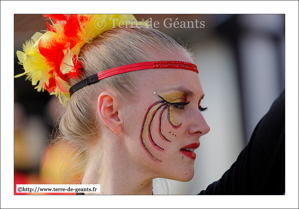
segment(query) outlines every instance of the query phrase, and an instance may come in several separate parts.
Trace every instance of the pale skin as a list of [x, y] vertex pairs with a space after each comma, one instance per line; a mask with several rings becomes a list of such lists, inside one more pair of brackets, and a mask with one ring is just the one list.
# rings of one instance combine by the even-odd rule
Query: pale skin
[[[155, 178], [163, 178], [172, 179], [180, 181], [188, 181], [192, 179], [194, 174], [194, 160], [183, 155], [179, 150], [183, 147], [190, 144], [199, 142], [200, 137], [208, 133], [210, 129], [200, 111], [200, 103], [204, 95], [197, 73], [179, 69], [151, 69], [143, 72], [136, 82], [137, 87], [134, 93], [136, 96], [129, 102], [123, 101], [116, 93], [111, 90], [105, 90], [98, 96], [96, 105], [99, 122], [102, 128], [100, 138], [95, 140], [89, 147], [89, 158], [82, 184], [101, 184], [101, 194], [152, 194], [152, 180]], [[176, 95], [181, 95], [189, 104], [172, 107], [172, 119], [173, 123], [181, 124], [176, 130], [168, 120], [166, 111], [162, 113], [161, 124], [161, 132], [170, 142], [162, 139], [159, 133], [159, 116], [162, 110], [157, 110], [157, 115], [152, 119], [151, 132], [152, 139], [165, 150], [156, 150], [147, 138], [145, 142], [148, 150], [143, 147], [140, 138], [147, 111], [151, 105], [162, 100], [161, 95], [171, 101], [171, 95], [175, 95], [174, 102], [181, 99]], [[175, 57], [167, 58], [164, 60], [176, 60], [192, 62], [189, 58], [183, 55], [178, 55]], [[152, 155], [162, 161], [161, 162], [153, 159]]]

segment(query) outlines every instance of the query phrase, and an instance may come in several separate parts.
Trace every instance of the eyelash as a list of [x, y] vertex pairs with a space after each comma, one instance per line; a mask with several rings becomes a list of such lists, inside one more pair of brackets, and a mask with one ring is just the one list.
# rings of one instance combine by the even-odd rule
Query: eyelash
[[206, 107], [202, 108], [204, 107], [199, 106], [199, 110], [202, 112], [203, 111], [205, 111], [209, 108]]
[[184, 109], [186, 105], [187, 105], [191, 102], [189, 101], [190, 102], [186, 102], [174, 103], [168, 103], [171, 105], [175, 108], [180, 109]]
[[[190, 102], [190, 101], [188, 102], [173, 103], [167, 102], [167, 103], [174, 107], [174, 108], [181, 109], [183, 110], [187, 104], [188, 105]], [[207, 107], [204, 107], [204, 108], [200, 106], [198, 107], [201, 112], [204, 111], [208, 110], [207, 109]], [[166, 102], [162, 97], [158, 96], [165, 102]]]

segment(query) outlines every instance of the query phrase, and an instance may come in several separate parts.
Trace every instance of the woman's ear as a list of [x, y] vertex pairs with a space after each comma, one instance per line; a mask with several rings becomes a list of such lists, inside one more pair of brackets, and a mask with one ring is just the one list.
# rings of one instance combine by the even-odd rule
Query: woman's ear
[[119, 114], [120, 102], [116, 96], [110, 92], [106, 91], [104, 91], [99, 95], [98, 100], [98, 109], [99, 115], [102, 120], [111, 130], [117, 134], [120, 134], [122, 131], [122, 119]]

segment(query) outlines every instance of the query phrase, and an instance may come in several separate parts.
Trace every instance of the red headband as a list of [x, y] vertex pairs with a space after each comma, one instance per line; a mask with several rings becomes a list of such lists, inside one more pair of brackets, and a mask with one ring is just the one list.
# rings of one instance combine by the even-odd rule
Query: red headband
[[166, 68], [174, 68], [188, 70], [198, 73], [197, 66], [193, 64], [188, 62], [178, 61], [152, 61], [148, 62], [144, 62], [131, 64], [117, 67], [106, 70], [93, 75], [86, 78], [77, 83], [70, 88], [69, 93], [70, 91], [70, 96], [75, 92], [84, 87], [88, 85], [90, 85], [108, 77], [124, 73], [136, 71], [149, 69]]

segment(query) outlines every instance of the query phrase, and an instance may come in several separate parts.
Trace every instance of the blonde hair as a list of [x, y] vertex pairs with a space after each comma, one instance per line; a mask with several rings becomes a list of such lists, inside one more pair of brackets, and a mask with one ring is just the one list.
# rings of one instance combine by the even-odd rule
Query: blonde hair
[[[78, 80], [69, 80], [72, 86], [80, 80], [89, 76], [108, 69], [124, 65], [141, 62], [159, 60], [157, 54], [166, 53], [172, 53], [177, 52], [186, 53], [190, 55], [188, 51], [171, 38], [163, 33], [155, 29], [142, 26], [129, 28], [115, 28], [105, 32], [97, 37], [90, 43], [84, 45], [81, 49], [79, 56], [83, 70], [83, 76]], [[98, 125], [93, 103], [102, 90], [109, 88], [113, 89], [122, 99], [127, 100], [135, 95], [131, 94], [135, 90], [134, 78], [139, 72], [121, 74], [104, 79], [97, 83], [85, 87], [74, 93], [66, 107], [66, 112], [62, 118], [59, 125], [60, 133], [60, 138], [67, 140], [78, 148], [78, 152], [76, 156], [78, 156], [87, 149], [87, 145], [91, 139], [95, 138], [102, 129]]]

